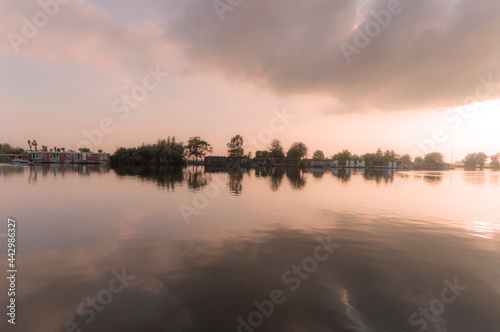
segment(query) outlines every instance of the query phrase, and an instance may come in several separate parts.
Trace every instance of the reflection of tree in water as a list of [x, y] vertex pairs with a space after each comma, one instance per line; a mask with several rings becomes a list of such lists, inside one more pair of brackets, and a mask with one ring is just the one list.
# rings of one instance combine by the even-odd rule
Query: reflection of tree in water
[[273, 191], [277, 191], [281, 185], [283, 177], [285, 172], [283, 168], [272, 168], [271, 171], [270, 175], [271, 177], [271, 190]]
[[442, 182], [443, 180], [443, 173], [439, 172], [418, 172], [415, 174], [413, 174], [413, 178], [416, 179], [422, 180], [427, 183], [432, 184], [438, 184]]
[[[250, 176], [249, 168], [241, 167], [237, 164], [232, 164], [232, 165], [209, 167], [211, 166], [205, 166], [205, 173], [228, 173], [227, 184], [231, 193], [235, 195], [240, 195], [242, 192], [242, 180], [245, 174], [248, 176]], [[256, 176], [260, 177], [260, 173]]]
[[245, 173], [247, 175], [245, 176], [250, 176], [250, 172], [249, 172], [248, 168], [242, 168], [238, 166], [240, 165], [232, 165], [227, 168], [228, 175], [229, 173], [228, 185], [231, 193], [235, 195], [240, 195], [242, 192], [242, 180], [244, 176]]
[[170, 190], [174, 190], [176, 183], [182, 183], [184, 178], [183, 173], [183, 168], [179, 167], [119, 167], [114, 169], [115, 173], [119, 176], [134, 176], [146, 181], [155, 182], [159, 188]]
[[351, 169], [345, 168], [336, 168], [338, 169], [334, 169], [332, 173], [337, 179], [343, 181], [341, 182], [346, 183], [350, 181], [351, 177]]
[[486, 184], [487, 176], [485, 172], [465, 171], [463, 174], [464, 177], [466, 182], [471, 185], [478, 186], [483, 186]]
[[425, 176], [424, 177], [424, 181], [428, 183], [434, 184], [438, 184], [442, 182], [443, 178], [441, 175], [427, 175]]
[[200, 189], [208, 184], [208, 180], [206, 173], [201, 171], [202, 170], [197, 167], [193, 167], [192, 169], [190, 168], [186, 169], [184, 173], [184, 178], [186, 181], [189, 189], [195, 191]]
[[500, 183], [500, 171], [496, 170], [493, 170], [489, 175], [490, 183], [496, 186], [498, 186]]
[[16, 174], [20, 174], [24, 173], [25, 169], [25, 166], [7, 166], [3, 167], [0, 167], [0, 176], [5, 176], [5, 177]]
[[30, 167], [30, 174], [28, 179], [28, 183], [32, 183], [32, 182], [36, 183], [38, 179], [38, 177], [39, 173], [42, 177], [46, 177], [48, 174], [48, 165], [34, 165]]
[[286, 175], [293, 189], [301, 189], [305, 186], [306, 182], [305, 178], [300, 168], [294, 168], [296, 167], [292, 168], [287, 168], [286, 171]]
[[255, 175], [257, 178], [261, 177], [265, 178], [265, 177], [269, 176], [267, 169], [263, 168], [258, 167], [260, 168], [255, 168]]
[[235, 195], [240, 195], [242, 191], [242, 184], [243, 174], [241, 173], [232, 173], [234, 174], [229, 173], [229, 180], [228, 184], [230, 192]]
[[322, 179], [323, 177], [326, 172], [326, 170], [321, 168], [305, 168], [303, 172], [306, 173], [311, 173], [313, 177], [313, 178], [318, 179]]
[[394, 178], [394, 172], [391, 170], [383, 170], [367, 169], [363, 176], [365, 180], [370, 181], [374, 181], [378, 184], [382, 182], [383, 181], [386, 183], [393, 182]]
[[326, 172], [313, 172], [312, 174], [315, 179], [322, 179], [325, 173]]
[[275, 167], [273, 168], [257, 168], [255, 169], [255, 173], [256, 177], [261, 177], [265, 178], [270, 177], [271, 186], [271, 190], [273, 191], [277, 191], [278, 190], [280, 186], [285, 172], [284, 168], [279, 168]]

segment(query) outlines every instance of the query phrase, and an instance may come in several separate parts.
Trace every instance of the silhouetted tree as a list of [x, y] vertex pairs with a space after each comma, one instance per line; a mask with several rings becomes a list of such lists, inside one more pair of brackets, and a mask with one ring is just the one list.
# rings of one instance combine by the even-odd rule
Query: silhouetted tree
[[10, 144], [6, 143], [1, 143], [0, 146], [0, 152], [4, 154], [24, 154], [24, 149], [23, 149], [19, 147], [12, 147]]
[[399, 157], [399, 155], [393, 150], [387, 150], [384, 152], [383, 159], [385, 161], [396, 161]]
[[480, 168], [483, 168], [485, 163], [488, 158], [488, 157], [484, 152], [481, 152], [477, 153], [470, 153], [463, 159], [465, 168], [475, 168], [479, 165]]
[[243, 146], [244, 140], [242, 136], [241, 135], [237, 135], [233, 137], [232, 137], [230, 141], [227, 145], [228, 149], [228, 155], [231, 157], [240, 157], [244, 156], [244, 150]]
[[324, 155], [323, 151], [319, 150], [316, 150], [313, 154], [312, 158], [318, 160], [320, 160], [325, 159], [325, 155]]
[[424, 161], [426, 163], [431, 163], [442, 162], [444, 161], [444, 157], [442, 153], [436, 152], [430, 152], [432, 153], [429, 153], [425, 156]]
[[500, 169], [500, 153], [496, 153], [498, 154], [493, 155], [490, 157], [491, 161], [491, 165], [493, 169]]
[[286, 176], [288, 179], [293, 189], [301, 189], [305, 186], [306, 182], [305, 178], [301, 171], [301, 169], [297, 168], [287, 168], [286, 171]]
[[411, 163], [412, 161], [412, 157], [408, 154], [406, 154], [401, 157], [401, 161], [405, 163]]
[[181, 142], [176, 142], [175, 137], [171, 138], [166, 139], [159, 139], [156, 144], [150, 145], [151, 144], [141, 146], [136, 148], [119, 148], [111, 157], [111, 163], [115, 165], [148, 166], [153, 164], [154, 166], [184, 164], [184, 144]]
[[304, 143], [300, 142], [294, 142], [290, 148], [287, 153], [287, 158], [301, 159], [307, 156], [308, 150], [308, 148]]
[[207, 152], [212, 152], [213, 150], [212, 146], [207, 142], [203, 140], [198, 136], [195, 137], [191, 137], [188, 141], [187, 145], [185, 146], [186, 152], [186, 154], [188, 158], [192, 156], [196, 157], [196, 161], [200, 156], [200, 158], [206, 155]]
[[377, 160], [377, 155], [374, 153], [366, 153], [362, 155], [361, 156], [362, 160], [363, 160], [368, 164], [369, 161], [373, 161]]
[[344, 161], [353, 159], [352, 158], [352, 154], [349, 150], [345, 149], [343, 151], [336, 154], [332, 156], [332, 159], [335, 160]]
[[255, 155], [255, 159], [264, 160], [268, 158], [269, 158], [269, 152], [267, 151], [262, 151], [258, 150], [260, 151], [256, 151]]
[[478, 160], [477, 161], [477, 157], [475, 153], [469, 153], [463, 160], [465, 168], [476, 168]]
[[489, 156], [484, 153], [484, 152], [480, 152], [476, 154], [477, 161], [479, 165], [480, 168], [483, 168], [485, 164], [489, 157]]
[[352, 154], [351, 160], [356, 161], [361, 161], [364, 159], [356, 154], [354, 154], [353, 156]]
[[271, 143], [271, 145], [268, 150], [270, 159], [271, 158], [283, 158], [285, 157], [284, 150], [282, 146], [280, 141], [277, 139], [273, 139]]

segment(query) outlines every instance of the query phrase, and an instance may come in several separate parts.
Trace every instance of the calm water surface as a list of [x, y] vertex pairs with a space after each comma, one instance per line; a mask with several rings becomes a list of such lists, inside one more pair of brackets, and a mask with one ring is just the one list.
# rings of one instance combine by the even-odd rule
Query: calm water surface
[[[351, 172], [304, 169], [217, 170], [192, 167], [181, 169], [110, 169], [106, 167], [0, 166], [1, 264], [3, 270], [7, 262], [5, 239], [7, 216], [17, 219], [18, 310], [15, 331], [262, 331], [363, 331], [371, 332], [432, 331], [500, 331], [500, 173], [491, 171], [413, 172], [392, 173], [361, 171]], [[7, 280], [0, 278], [0, 299], [6, 304]], [[13, 330], [2, 311], [1, 331]]]

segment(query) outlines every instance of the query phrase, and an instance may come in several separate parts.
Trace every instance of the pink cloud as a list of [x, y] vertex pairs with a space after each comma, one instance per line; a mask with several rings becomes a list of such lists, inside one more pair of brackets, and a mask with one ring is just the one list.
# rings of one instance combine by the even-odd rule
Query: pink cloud
[[[1, 2], [0, 7], [0, 26], [3, 31], [8, 31], [5, 38], [0, 41], [0, 52], [8, 54], [16, 54], [16, 47], [18, 56], [27, 57], [35, 61], [62, 62], [71, 63], [79, 65], [86, 64], [96, 65], [106, 69], [116, 70], [120, 65], [128, 65], [132, 62], [144, 64], [158, 63], [165, 60], [170, 48], [167, 43], [162, 37], [161, 29], [154, 23], [145, 24], [141, 27], [123, 24], [115, 21], [112, 16], [94, 4], [84, 0], [72, 0], [67, 4], [59, 4], [58, 11], [54, 10], [54, 17], [49, 17], [48, 21], [43, 27], [35, 28], [39, 31], [32, 36], [23, 33], [23, 26], [30, 25], [22, 21], [24, 17], [33, 24], [33, 16], [40, 12], [46, 13], [35, 0], [23, 0], [14, 2]], [[24, 40], [20, 43], [11, 40], [18, 40], [13, 34]]]

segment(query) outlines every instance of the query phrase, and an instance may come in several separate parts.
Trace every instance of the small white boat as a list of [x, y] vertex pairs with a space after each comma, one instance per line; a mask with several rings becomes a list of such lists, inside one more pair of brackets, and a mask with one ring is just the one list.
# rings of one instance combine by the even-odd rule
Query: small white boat
[[13, 159], [12, 162], [12, 164], [27, 165], [31, 164], [31, 162], [27, 160], [21, 159]]

